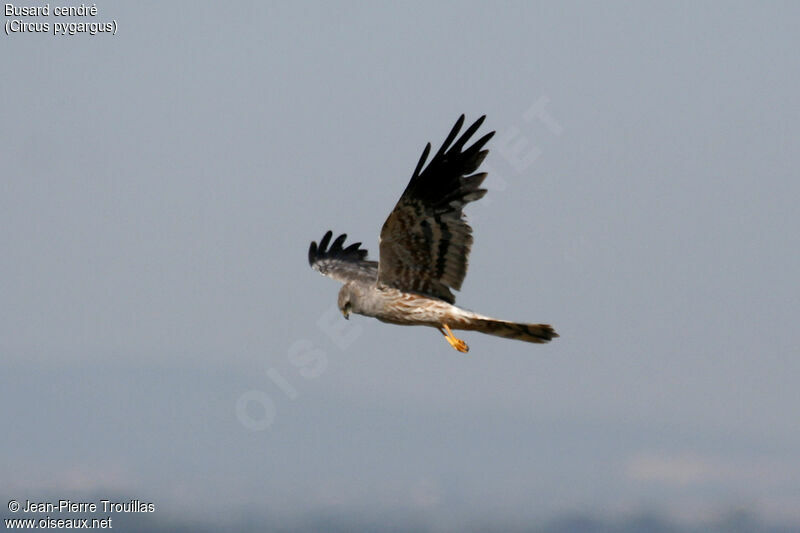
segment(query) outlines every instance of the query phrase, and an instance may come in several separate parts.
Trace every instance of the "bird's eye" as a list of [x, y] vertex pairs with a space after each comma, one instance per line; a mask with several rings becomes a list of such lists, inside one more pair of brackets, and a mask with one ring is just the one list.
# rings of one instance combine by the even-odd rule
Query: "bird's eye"
[[344, 309], [347, 313], [348, 312], [350, 311], [352, 306], [351, 302], [347, 301], [344, 305]]

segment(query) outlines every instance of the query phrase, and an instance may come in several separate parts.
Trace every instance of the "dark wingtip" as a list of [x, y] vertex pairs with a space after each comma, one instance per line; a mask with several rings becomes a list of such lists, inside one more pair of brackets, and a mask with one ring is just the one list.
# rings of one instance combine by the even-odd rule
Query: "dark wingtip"
[[317, 243], [314, 241], [312, 241], [310, 247], [309, 246], [308, 257], [309, 265], [313, 265], [317, 252]]
[[[461, 152], [463, 147], [466, 143], [474, 134], [480, 127], [485, 119], [485, 114], [478, 119], [467, 129], [453, 146], [453, 148]], [[478, 143], [475, 143], [470, 149], [470, 150], [474, 148]]]
[[455, 139], [462, 127], [465, 120], [465, 115], [461, 114], [453, 127], [450, 132], [447, 136], [439, 149], [434, 157], [434, 159], [441, 157], [448, 149], [450, 145]]
[[361, 244], [361, 242], [354, 242], [356, 243], [351, 243], [348, 247], [343, 250], [346, 251], [358, 249]]
[[320, 241], [319, 246], [320, 251], [323, 252], [328, 249], [328, 245], [331, 239], [333, 234], [331, 230], [328, 230]]
[[342, 251], [342, 245], [346, 239], [347, 235], [344, 233], [337, 237], [334, 241], [330, 247], [328, 252], [338, 252]]
[[309, 264], [313, 266], [314, 262], [318, 256], [325, 253], [329, 242], [332, 236], [332, 231], [328, 230], [320, 241], [318, 246], [317, 241], [312, 241], [309, 250], [308, 254]]
[[309, 264], [313, 267], [316, 262], [322, 259], [329, 258], [356, 258], [361, 260], [365, 259], [368, 254], [367, 250], [361, 248], [361, 242], [353, 243], [344, 248], [343, 245], [347, 237], [346, 233], [341, 234], [331, 243], [333, 233], [330, 229], [325, 234], [319, 243], [312, 241], [308, 251]]
[[412, 179], [419, 175], [426, 161], [431, 149], [431, 142], [427, 143], [425, 148], [412, 175]]

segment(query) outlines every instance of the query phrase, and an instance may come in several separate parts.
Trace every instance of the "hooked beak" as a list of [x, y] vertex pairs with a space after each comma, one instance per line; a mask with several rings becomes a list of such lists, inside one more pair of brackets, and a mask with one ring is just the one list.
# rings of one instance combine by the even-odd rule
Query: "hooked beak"
[[349, 320], [349, 314], [350, 314], [348, 310], [342, 309], [341, 312], [344, 318], [348, 320]]

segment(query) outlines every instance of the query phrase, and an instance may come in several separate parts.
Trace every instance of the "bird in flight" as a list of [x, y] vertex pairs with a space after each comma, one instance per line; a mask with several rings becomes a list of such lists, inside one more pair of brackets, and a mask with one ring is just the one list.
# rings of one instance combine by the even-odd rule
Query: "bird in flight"
[[466, 117], [461, 115], [437, 152], [425, 167], [431, 148], [430, 142], [425, 147], [408, 185], [385, 222], [380, 233], [379, 262], [367, 260], [367, 252], [359, 242], [345, 246], [346, 233], [331, 241], [333, 233], [329, 230], [318, 243], [312, 241], [308, 254], [310, 266], [322, 274], [343, 283], [338, 296], [338, 306], [345, 318], [354, 313], [376, 318], [384, 322], [401, 325], [421, 325], [437, 328], [452, 347], [460, 352], [468, 352], [467, 344], [453, 335], [453, 330], [468, 330], [535, 343], [545, 343], [559, 336], [550, 325], [519, 323], [491, 318], [456, 306], [452, 289], [460, 290], [467, 271], [468, 257], [473, 240], [472, 231], [463, 214], [464, 205], [483, 197], [487, 191], [479, 188], [487, 173], [475, 173], [488, 153], [484, 146], [496, 132], [487, 133], [469, 147], [464, 147], [484, 121], [485, 116], [480, 117], [456, 140]]

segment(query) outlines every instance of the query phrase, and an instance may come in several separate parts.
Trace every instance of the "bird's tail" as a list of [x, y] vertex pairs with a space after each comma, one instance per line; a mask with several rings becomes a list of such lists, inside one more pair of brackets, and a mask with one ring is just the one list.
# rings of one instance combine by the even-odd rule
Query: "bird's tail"
[[485, 317], [478, 317], [470, 320], [470, 325], [464, 329], [477, 331], [491, 335], [512, 339], [535, 343], [546, 343], [559, 336], [550, 325], [544, 324], [532, 324], [518, 323]]

